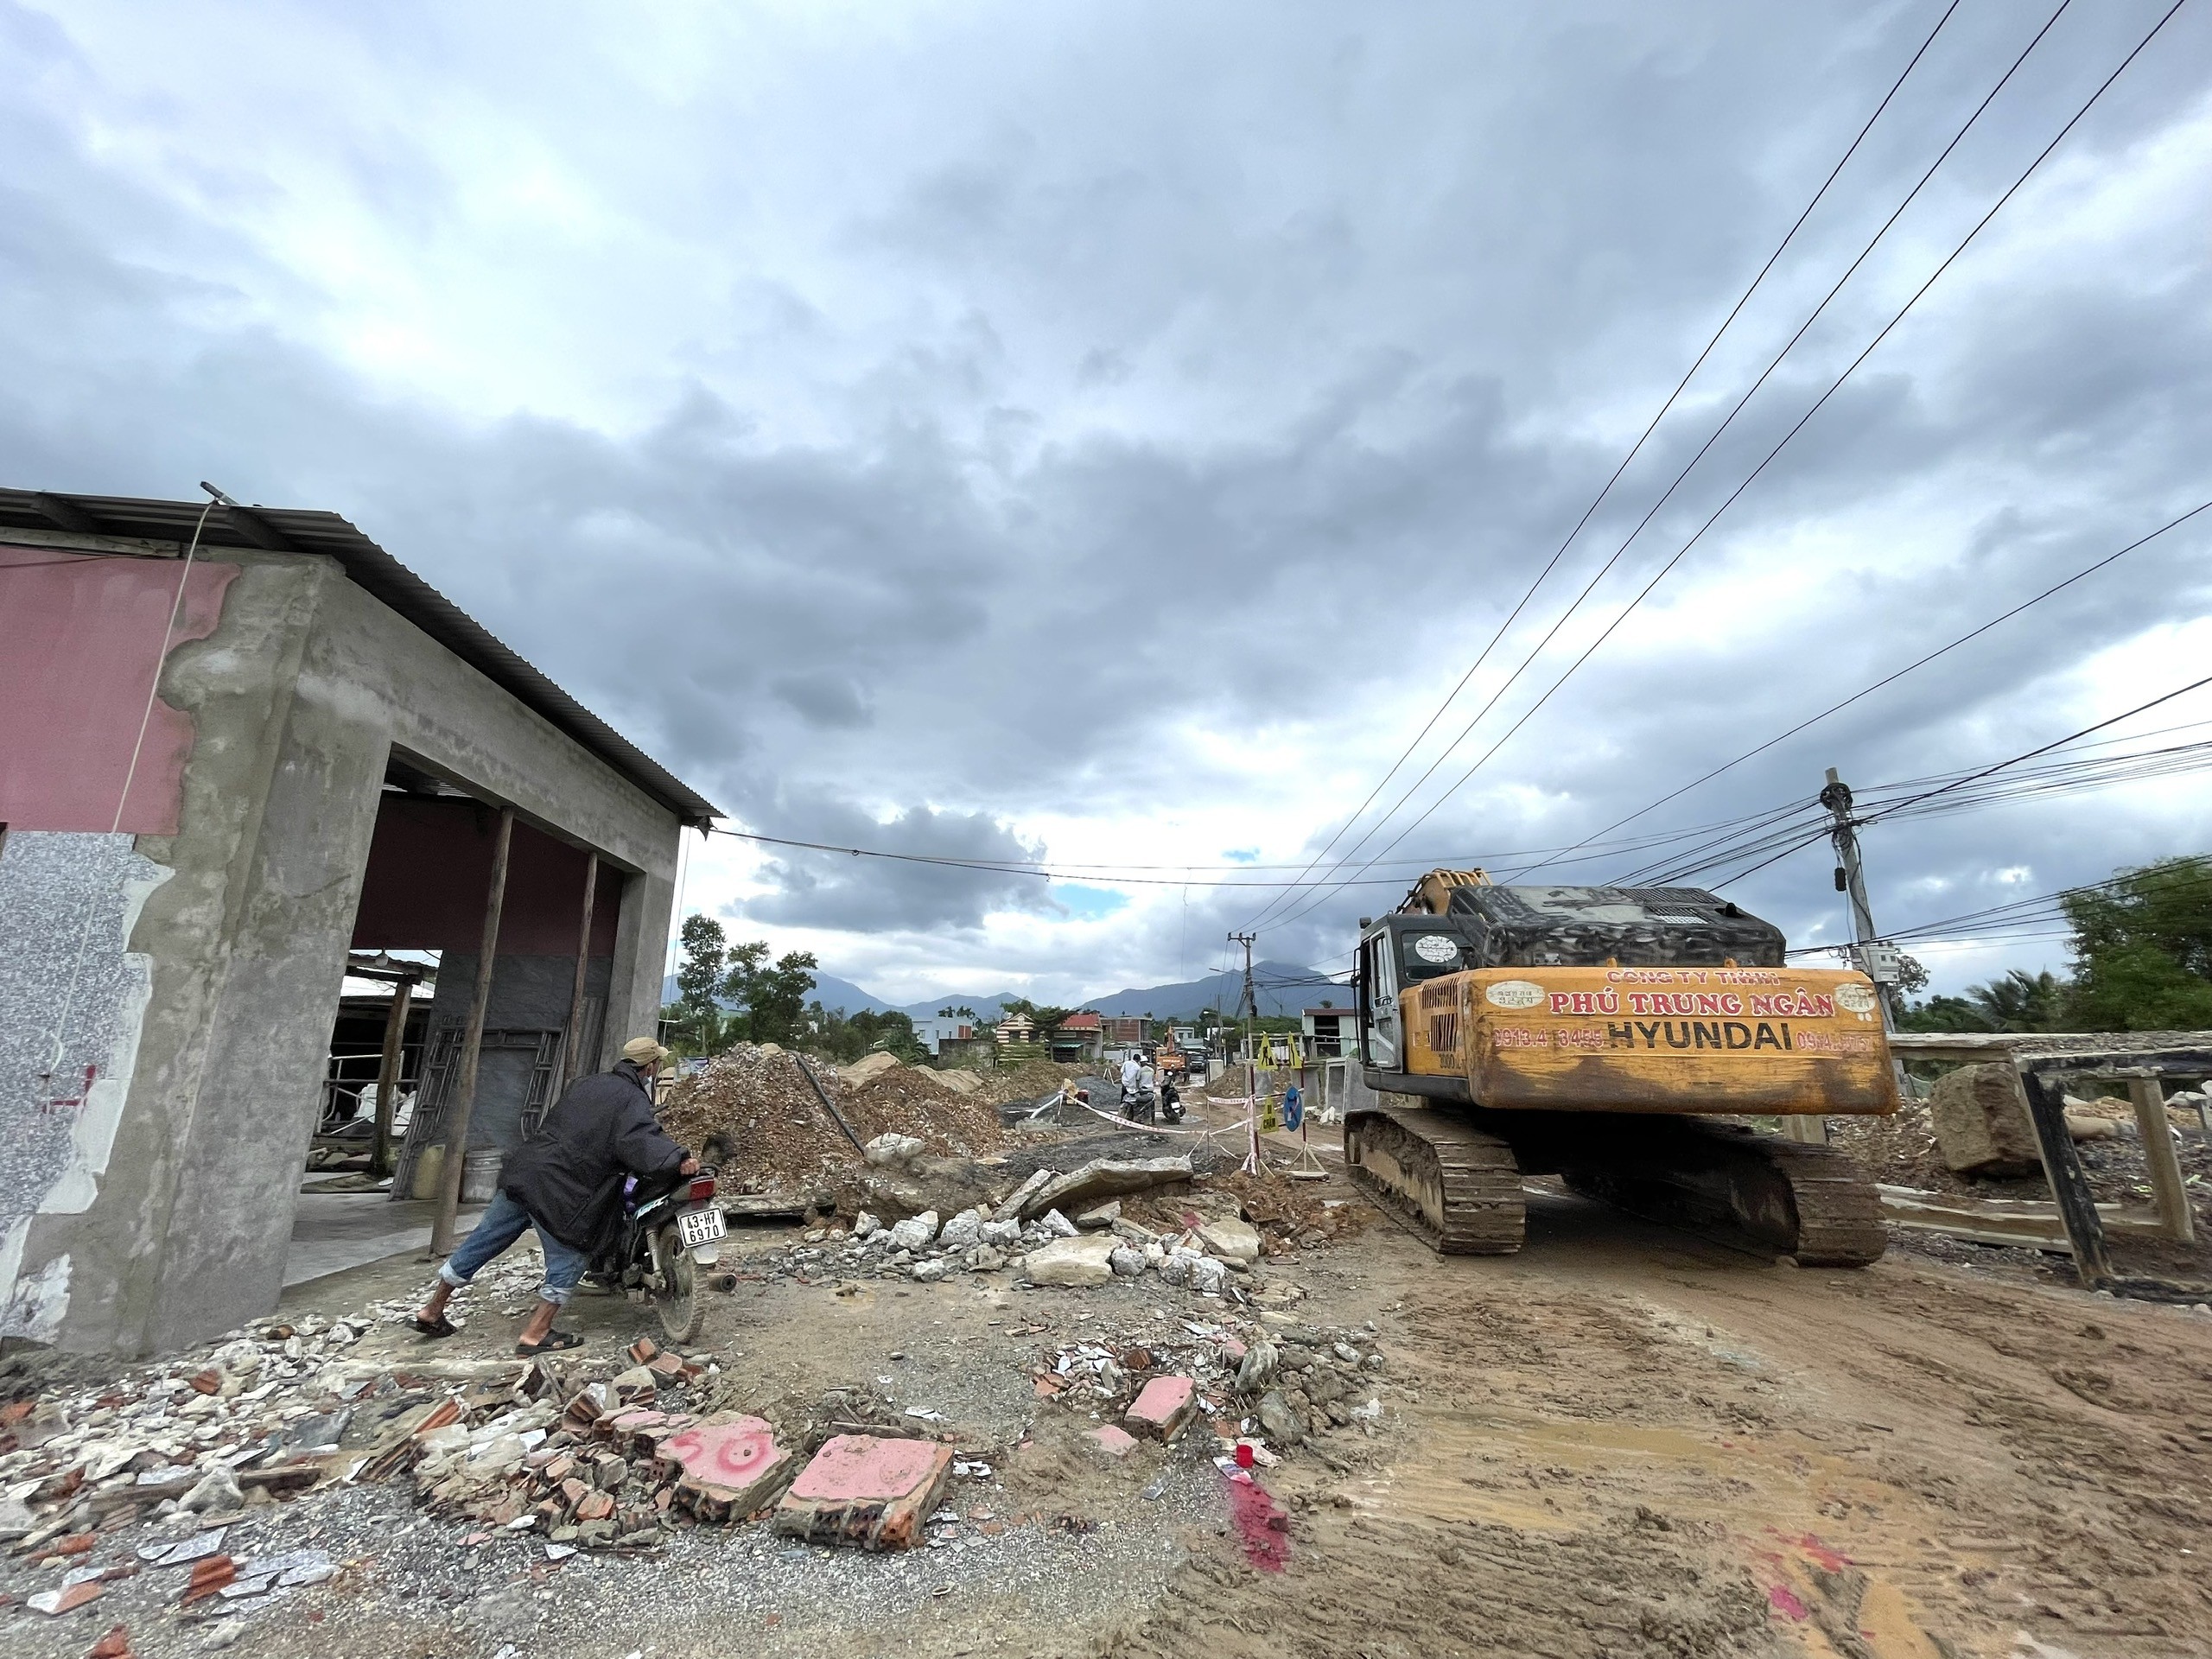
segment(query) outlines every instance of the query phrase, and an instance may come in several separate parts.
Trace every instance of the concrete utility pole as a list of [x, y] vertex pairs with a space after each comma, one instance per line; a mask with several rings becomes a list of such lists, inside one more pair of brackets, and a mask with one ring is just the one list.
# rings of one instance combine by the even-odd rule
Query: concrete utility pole
[[[1866, 893], [1852, 809], [1853, 794], [1840, 779], [1836, 768], [1829, 767], [1818, 800], [1831, 811], [1834, 821], [1832, 838], [1837, 851], [1836, 886], [1847, 896], [1859, 964], [1876, 982], [1878, 1005], [1885, 1036], [1895, 1032], [1903, 1010], [1897, 984], [1897, 951], [1878, 938]], [[1902, 1061], [1892, 1060], [1900, 1096], [1909, 1094], [1908, 1080]]]
[[1256, 936], [1250, 933], [1231, 933], [1230, 941], [1242, 945], [1244, 954], [1244, 966], [1239, 1012], [1243, 1022], [1249, 1117], [1249, 1148], [1243, 1167], [1249, 1173], [1257, 1173], [1260, 1167], [1258, 1129], [1260, 1110], [1256, 1077], [1256, 1001], [1254, 989], [1251, 951]]
[[429, 1254], [436, 1258], [449, 1255], [453, 1248], [469, 1127], [494, 968], [513, 826], [513, 809], [508, 805], [500, 810], [487, 889], [484, 925], [469, 1015], [462, 1039], [458, 1083], [445, 1139], [437, 1212], [434, 1222]]
[[1838, 855], [1837, 886], [1847, 897], [1859, 963], [1876, 982], [1880, 992], [1885, 1029], [1892, 1029], [1897, 1009], [1891, 1006], [1894, 992], [1893, 968], [1887, 973], [1875, 971], [1877, 967], [1886, 967], [1877, 954], [1870, 954], [1865, 947], [1879, 942], [1866, 891], [1852, 809], [1853, 795], [1849, 786], [1840, 781], [1836, 768], [1827, 768], [1826, 784], [1818, 798], [1831, 811], [1834, 823], [1831, 834]]

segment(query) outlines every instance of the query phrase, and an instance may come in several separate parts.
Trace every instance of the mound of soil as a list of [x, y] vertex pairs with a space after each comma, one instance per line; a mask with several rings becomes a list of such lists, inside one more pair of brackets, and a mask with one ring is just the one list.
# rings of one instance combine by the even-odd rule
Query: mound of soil
[[[798, 1191], [831, 1184], [864, 1166], [861, 1154], [837, 1126], [803, 1072], [798, 1055], [741, 1044], [715, 1059], [704, 1071], [679, 1082], [658, 1115], [671, 1135], [696, 1150], [711, 1133], [720, 1132], [733, 1144], [721, 1176], [728, 1190], [752, 1192]], [[1002, 1140], [995, 1107], [982, 1096], [962, 1096], [906, 1066], [894, 1067], [855, 1089], [844, 1084], [835, 1066], [804, 1062], [861, 1143], [888, 1131], [918, 1137], [933, 1154], [977, 1156], [996, 1152]]]

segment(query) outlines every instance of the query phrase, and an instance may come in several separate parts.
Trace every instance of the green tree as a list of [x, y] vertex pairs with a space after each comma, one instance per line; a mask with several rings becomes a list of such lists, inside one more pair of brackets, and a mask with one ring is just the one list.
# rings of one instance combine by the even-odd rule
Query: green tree
[[2171, 859], [2121, 872], [2098, 889], [2069, 894], [2063, 902], [2074, 930], [2075, 981], [2066, 1002], [2069, 1024], [2084, 1030], [2202, 1029], [2212, 1027], [2212, 855], [2198, 855]]
[[766, 965], [770, 946], [763, 940], [731, 947], [728, 953], [728, 965], [722, 982], [722, 996], [743, 1006], [745, 1033], [755, 1043], [795, 1044], [804, 1033], [809, 995], [812, 991], [817, 960], [811, 952], [787, 952], [772, 966]]
[[728, 1045], [730, 1022], [716, 1001], [725, 976], [726, 933], [721, 923], [705, 914], [693, 914], [683, 920], [679, 935], [683, 954], [676, 974], [677, 999], [663, 1011], [674, 1026], [675, 1046], [697, 1053], [714, 1054]]
[[926, 1060], [928, 1052], [916, 1034], [912, 1018], [902, 1012], [864, 1010], [848, 1017], [840, 1010], [826, 1010], [818, 1001], [810, 1004], [805, 1014], [810, 1046], [841, 1063], [856, 1059], [871, 1052], [886, 1052], [910, 1065]]
[[2069, 1016], [2067, 1004], [2069, 987], [2047, 970], [2034, 974], [2016, 969], [1987, 983], [1969, 988], [1962, 996], [1941, 995], [1909, 1006], [1901, 1022], [1904, 1029], [1932, 1032], [2031, 1033], [2065, 1029]]

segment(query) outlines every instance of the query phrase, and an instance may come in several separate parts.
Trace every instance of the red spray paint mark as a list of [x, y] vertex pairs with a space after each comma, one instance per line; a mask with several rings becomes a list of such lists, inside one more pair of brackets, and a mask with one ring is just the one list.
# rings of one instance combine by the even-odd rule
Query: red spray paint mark
[[46, 1116], [63, 1110], [74, 1110], [83, 1106], [97, 1077], [98, 1069], [96, 1065], [85, 1065], [80, 1090], [75, 1096], [56, 1096], [43, 1103], [40, 1109]]
[[1809, 1611], [1805, 1604], [1787, 1586], [1777, 1585], [1769, 1588], [1768, 1598], [1770, 1609], [1794, 1621], [1802, 1622], [1809, 1618]]
[[1289, 1554], [1288, 1516], [1252, 1478], [1240, 1470], [1229, 1478], [1229, 1491], [1232, 1520], [1249, 1562], [1264, 1572], [1282, 1571]]
[[1806, 1556], [1827, 1571], [1837, 1572], [1852, 1564], [1851, 1558], [1825, 1545], [1815, 1535], [1808, 1534], [1796, 1541]]

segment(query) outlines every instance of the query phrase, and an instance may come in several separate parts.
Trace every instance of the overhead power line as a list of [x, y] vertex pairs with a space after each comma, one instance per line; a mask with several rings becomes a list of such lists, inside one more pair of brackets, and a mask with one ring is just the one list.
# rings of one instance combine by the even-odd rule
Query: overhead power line
[[[1576, 852], [1805, 731], [1978, 638], [2211, 509], [2210, 500], [2188, 510], [2135, 541], [2103, 557], [1947, 643], [1812, 715], [1787, 730], [1738, 755], [1679, 788], [1594, 832], [1587, 841], [1573, 844], [1567, 851]], [[1547, 859], [1538, 863], [1521, 866], [1509, 874], [1517, 876], [1563, 860]]]
[[[2060, 4], [2005, 72], [1912, 188], [1780, 349], [1770, 359], [1751, 384], [1738, 397], [1716, 428], [1673, 478], [1665, 489], [1631, 530], [1589, 579], [1580, 591], [1554, 621], [1530, 652], [1498, 686], [1459, 732], [1431, 761], [1427, 768], [1402, 791], [1397, 800], [1357, 841], [1333, 868], [1339, 869], [1412, 798], [1414, 795], [1458, 748], [1476, 727], [1497, 705], [1549, 645], [1565, 626], [1580, 610], [1585, 601], [1625, 554], [1718, 442], [1731, 428], [1751, 399], [1825, 312], [1829, 305], [1886, 236], [1906, 210], [2068, 8], [2070, 0], [2060, 0]], [[1427, 810], [1431, 812], [1459, 785], [1456, 784]], [[1675, 556], [1677, 561], [1688, 550], [1687, 547]], [[1491, 646], [1485, 646], [1484, 657], [1497, 641], [1494, 639]], [[1554, 555], [1553, 564], [1557, 563], [1558, 555]], [[1515, 613], [1516, 617], [1520, 613], [1517, 606]], [[1560, 554], [1566, 550], [1564, 545], [1560, 549]], [[1489, 757], [1487, 753], [1483, 759], [1485, 762]], [[1600, 643], [1606, 635], [1600, 635]], [[1621, 619], [1616, 618], [1614, 626]], [[1545, 567], [1548, 575], [1550, 565]], [[1636, 603], [1640, 603], [1640, 594]], [[1629, 608], [1635, 608], [1635, 602]], [[1428, 815], [1424, 811], [1423, 819]], [[1529, 591], [1533, 595], [1534, 587]], [[1542, 698], [1537, 706], [1541, 706]], [[1610, 635], [1611, 628], [1605, 632]], [[1476, 763], [1478, 767], [1483, 762]], [[1672, 560], [1668, 568], [1671, 569]], [[1745, 480], [1746, 487], [1750, 480]]]
[[[1309, 874], [1359, 819], [1474, 677], [1605, 500], [1794, 240], [1958, 8], [1961, 0], [1952, 0], [1819, 187], [1624, 455], [1472, 663], [1351, 815], [1305, 866], [1300, 875]], [[1246, 931], [1264, 918], [1273, 908], [1273, 901], [1246, 925]]]
[[[1681, 548], [1676, 550], [1594, 639], [1503, 735], [1394, 838], [1374, 860], [1370, 860], [1357, 874], [1363, 873], [1402, 842], [1407, 835], [1428, 818], [1504, 746], [1596, 652], [1619, 626], [1701, 539], [1724, 513], [1763, 473], [1881, 344], [1958, 258], [2033, 175], [2178, 10], [2187, 0], [2177, 0], [2104, 80], [1976, 223], [1884, 327], [1792, 426], [1745, 479], [1721, 503]], [[1281, 925], [1311, 912], [1338, 889], [1332, 889], [1309, 899], [1298, 910], [1284, 917], [1276, 925]], [[1401, 806], [1410, 796], [1410, 790], [1398, 803]], [[1533, 653], [1522, 668], [1534, 660]]]

